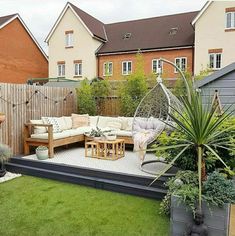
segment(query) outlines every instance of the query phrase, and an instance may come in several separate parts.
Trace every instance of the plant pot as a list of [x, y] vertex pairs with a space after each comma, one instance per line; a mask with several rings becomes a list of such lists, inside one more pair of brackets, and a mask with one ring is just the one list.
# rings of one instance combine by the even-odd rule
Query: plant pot
[[36, 148], [36, 155], [39, 160], [43, 160], [48, 159], [48, 149], [44, 150], [37, 150]]
[[[211, 236], [227, 236], [228, 234], [230, 214], [230, 204], [224, 204], [223, 208], [215, 207], [217, 206], [210, 206], [209, 208], [206, 202], [202, 202], [202, 210], [204, 214], [204, 223], [207, 225], [208, 229], [208, 235]], [[172, 196], [171, 199], [171, 215], [170, 220], [171, 236], [179, 236], [184, 235], [185, 232], [188, 225], [192, 224], [193, 220], [193, 216], [192, 213], [189, 208], [187, 208], [184, 204], [180, 202], [178, 197], [176, 196]]]
[[0, 114], [0, 124], [5, 121], [6, 117], [4, 114]]
[[94, 139], [93, 137], [94, 141], [100, 141], [101, 139], [101, 137], [94, 137]]
[[115, 135], [107, 135], [106, 138], [107, 140], [112, 141], [116, 140], [117, 136]]
[[5, 176], [6, 172], [6, 169], [4, 164], [0, 163], [0, 177], [1, 177]]

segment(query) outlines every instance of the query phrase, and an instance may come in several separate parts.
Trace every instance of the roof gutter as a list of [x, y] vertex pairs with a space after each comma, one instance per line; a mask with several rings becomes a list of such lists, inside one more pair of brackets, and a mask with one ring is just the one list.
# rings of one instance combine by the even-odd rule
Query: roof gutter
[[[142, 53], [143, 52], [150, 52], [161, 51], [176, 50], [185, 49], [194, 48], [194, 45], [189, 45], [191, 46], [174, 47], [165, 48], [151, 49], [140, 49]], [[125, 51], [113, 52], [101, 53], [97, 52], [97, 56], [110, 55], [116, 55], [127, 54], [131, 54], [139, 52], [139, 49], [135, 50]]]

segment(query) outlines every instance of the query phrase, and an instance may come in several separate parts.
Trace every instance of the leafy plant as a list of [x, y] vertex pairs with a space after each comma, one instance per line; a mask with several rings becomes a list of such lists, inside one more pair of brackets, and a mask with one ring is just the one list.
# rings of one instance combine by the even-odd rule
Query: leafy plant
[[97, 126], [96, 129], [92, 129], [90, 133], [90, 136], [93, 137], [100, 137], [104, 136], [104, 132], [99, 128]]
[[195, 209], [195, 200], [197, 200], [198, 196], [198, 182], [197, 173], [193, 171], [178, 171], [175, 177], [174, 177], [167, 181], [165, 185], [169, 188], [166, 195], [161, 203], [161, 205], [160, 212], [165, 214], [168, 215], [170, 214], [171, 198], [172, 195], [176, 195], [180, 197], [180, 200], [186, 204], [188, 206], [194, 211]]
[[155, 181], [173, 165], [175, 161], [181, 157], [186, 151], [192, 148], [196, 152], [195, 159], [197, 158], [198, 179], [199, 185], [198, 197], [199, 201], [199, 210], [201, 210], [202, 194], [202, 181], [205, 177], [205, 164], [206, 152], [210, 153], [225, 166], [228, 167], [217, 151], [218, 148], [233, 151], [235, 146], [233, 142], [230, 141], [235, 138], [234, 131], [233, 133], [234, 127], [229, 127], [226, 129], [221, 129], [223, 123], [229, 119], [232, 113], [224, 113], [220, 116], [217, 116], [216, 111], [216, 107], [211, 105], [205, 106], [202, 103], [202, 98], [200, 94], [191, 87], [190, 92], [187, 97], [181, 97], [182, 107], [179, 109], [172, 106], [173, 113], [169, 114], [170, 118], [175, 122], [176, 126], [169, 125], [180, 134], [177, 138], [170, 138], [177, 142], [173, 145], [159, 145], [155, 150], [160, 150], [181, 149], [177, 155], [170, 161], [168, 165], [159, 175], [155, 180]]
[[4, 144], [0, 144], [0, 163], [2, 163], [2, 164], [8, 160], [8, 159], [12, 157], [12, 152], [10, 148], [8, 148], [10, 147]]
[[144, 74], [143, 63], [143, 59], [141, 53], [137, 53], [137, 63], [136, 68], [134, 73], [128, 76], [127, 80], [128, 81], [123, 84], [119, 90], [121, 99], [120, 102], [122, 115], [127, 116], [133, 116], [136, 109], [142, 98], [143, 98], [147, 91], [147, 87], [146, 78]]
[[233, 181], [234, 180], [228, 180], [223, 174], [216, 172], [212, 172], [208, 177], [203, 186], [203, 192], [206, 197], [208, 203], [221, 207], [226, 203], [235, 203], [235, 187]]
[[86, 79], [82, 81], [80, 86], [77, 90], [78, 102], [78, 107], [79, 113], [84, 114], [95, 115], [96, 113], [96, 104], [93, 96], [92, 89], [88, 80]]

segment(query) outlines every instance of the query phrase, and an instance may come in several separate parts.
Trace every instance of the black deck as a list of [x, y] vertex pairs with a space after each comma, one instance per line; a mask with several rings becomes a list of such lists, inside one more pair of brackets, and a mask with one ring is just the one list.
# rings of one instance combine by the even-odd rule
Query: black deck
[[72, 183], [77, 184], [84, 185], [96, 188], [101, 189], [123, 193], [156, 199], [162, 199], [166, 193], [166, 189], [164, 183], [167, 179], [166, 177], [162, 177], [151, 186], [148, 185], [154, 180], [154, 177], [150, 177], [138, 176], [120, 173], [103, 171], [95, 169], [87, 168], [83, 168], [75, 166], [71, 166], [62, 164], [47, 163], [42, 161], [34, 160], [28, 160], [24, 158], [18, 157], [14, 157], [7, 165], [7, 170], [13, 172], [34, 176]]

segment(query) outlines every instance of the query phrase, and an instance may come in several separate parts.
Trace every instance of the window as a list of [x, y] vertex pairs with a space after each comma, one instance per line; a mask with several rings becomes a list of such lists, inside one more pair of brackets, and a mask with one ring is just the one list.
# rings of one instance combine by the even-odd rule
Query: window
[[209, 56], [209, 67], [212, 69], [216, 70], [221, 68], [221, 64], [222, 54], [220, 53], [210, 53]]
[[74, 71], [75, 69], [74, 74], [76, 76], [82, 76], [82, 63], [80, 62], [78, 63], [74, 63]]
[[[183, 71], [185, 71], [187, 68], [187, 58], [185, 57], [178, 57], [180, 58], [175, 58], [175, 65], [180, 69]], [[178, 72], [175, 68], [175, 73], [177, 73]]]
[[58, 71], [58, 77], [65, 77], [65, 63], [58, 63], [57, 67]]
[[132, 73], [132, 61], [123, 61], [122, 64], [122, 74], [124, 75], [128, 75]]
[[65, 34], [65, 47], [73, 47], [73, 31], [66, 31]]
[[103, 71], [103, 76], [111, 76], [113, 73], [113, 63], [111, 62], [106, 62], [105, 64], [104, 62]]
[[231, 12], [226, 12], [226, 28], [228, 29], [235, 28], [235, 11]]
[[152, 72], [155, 73], [153, 74], [162, 73], [162, 64], [159, 59], [153, 59], [152, 62]]

